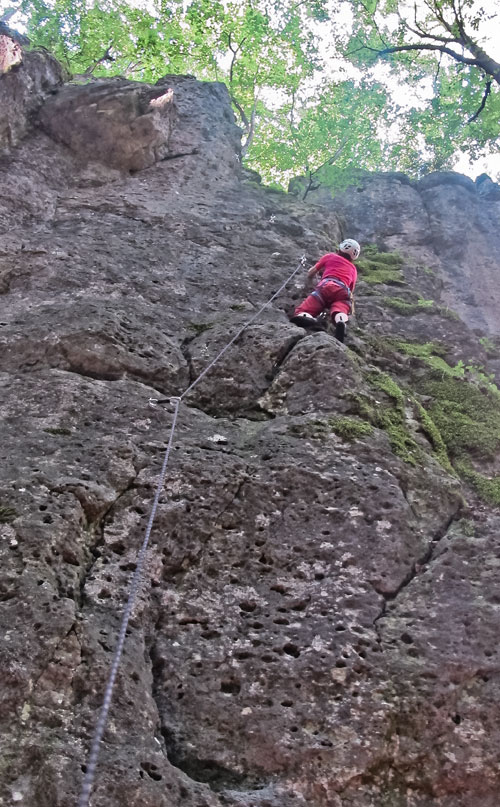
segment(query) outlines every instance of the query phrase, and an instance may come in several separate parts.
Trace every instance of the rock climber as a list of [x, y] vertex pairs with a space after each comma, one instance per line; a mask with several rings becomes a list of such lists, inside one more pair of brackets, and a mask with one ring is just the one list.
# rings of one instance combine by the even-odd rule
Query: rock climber
[[341, 241], [337, 253], [328, 253], [322, 256], [316, 264], [309, 269], [307, 274], [309, 279], [313, 280], [316, 275], [320, 273], [320, 279], [314, 291], [296, 308], [291, 320], [295, 324], [305, 328], [318, 329], [319, 325], [316, 317], [323, 311], [328, 309], [335, 328], [335, 337], [343, 343], [345, 336], [345, 327], [352, 309], [353, 293], [357, 277], [357, 272], [354, 262], [360, 254], [360, 245], [356, 240], [348, 238]]

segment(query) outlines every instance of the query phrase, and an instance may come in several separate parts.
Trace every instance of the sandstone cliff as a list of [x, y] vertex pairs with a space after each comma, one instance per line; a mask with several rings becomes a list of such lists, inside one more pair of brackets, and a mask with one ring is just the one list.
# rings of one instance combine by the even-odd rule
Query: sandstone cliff
[[[364, 239], [356, 318], [344, 347], [326, 333], [307, 335], [289, 323], [286, 313], [304, 290], [299, 279], [250, 328], [182, 404], [173, 452], [122, 661], [91, 803], [95, 807], [369, 807], [497, 807], [500, 782], [498, 741], [499, 661], [499, 394], [490, 377], [497, 367], [493, 256], [484, 248], [480, 288], [490, 289], [481, 334], [471, 330], [463, 274], [480, 242], [495, 243], [499, 203], [447, 176], [413, 187], [403, 177], [372, 177], [361, 189], [314, 205], [259, 187], [240, 172], [238, 135], [225, 86], [169, 75], [153, 88], [119, 79], [65, 84], [56, 70], [21, 124], [11, 122], [0, 170], [0, 342], [2, 461], [0, 468], [1, 806], [68, 807], [76, 802], [130, 579], [146, 524], [172, 419], [170, 403], [149, 404], [179, 394], [290, 273], [304, 252], [311, 261], [346, 234]], [[38, 85], [29, 60], [0, 78], [0, 97], [7, 106], [9, 87]], [[489, 214], [465, 215], [465, 201]], [[463, 241], [458, 251], [453, 221]]]

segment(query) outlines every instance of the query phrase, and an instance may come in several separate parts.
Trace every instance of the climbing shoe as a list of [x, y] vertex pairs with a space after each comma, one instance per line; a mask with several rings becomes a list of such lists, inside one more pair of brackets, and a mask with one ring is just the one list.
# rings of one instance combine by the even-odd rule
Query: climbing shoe
[[345, 330], [346, 330], [344, 322], [337, 322], [335, 326], [335, 335], [336, 339], [342, 343], [344, 342], [345, 338]]
[[292, 323], [304, 328], [317, 329], [319, 325], [316, 319], [312, 315], [305, 313], [299, 314], [289, 318]]

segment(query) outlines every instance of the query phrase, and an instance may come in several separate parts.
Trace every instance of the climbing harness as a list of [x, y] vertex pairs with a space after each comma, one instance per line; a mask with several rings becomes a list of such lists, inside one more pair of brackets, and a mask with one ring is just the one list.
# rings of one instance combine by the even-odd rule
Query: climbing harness
[[168, 442], [152, 506], [143, 541], [137, 556], [136, 567], [131, 580], [128, 598], [124, 609], [116, 646], [105, 690], [103, 702], [93, 737], [79, 800], [78, 807], [88, 807], [98, 761], [100, 746], [106, 726], [115, 682], [123, 652], [128, 625], [138, 591], [147, 549], [151, 533], [166, 475], [180, 404], [185, 397], [202, 379], [242, 334], [260, 315], [283, 290], [295, 275], [306, 264], [306, 256], [303, 254], [298, 265], [282, 285], [238, 331], [225, 346], [180, 396], [167, 399], [149, 399], [149, 404], [153, 406], [168, 401], [174, 405], [174, 409]]
[[322, 279], [316, 288], [311, 295], [317, 297], [325, 308], [328, 305], [321, 293], [320, 289], [325, 285], [332, 282], [339, 286], [343, 287], [347, 292], [347, 301], [350, 307], [350, 310], [352, 310], [353, 302], [353, 295], [351, 290], [348, 285], [341, 280], [337, 278], [333, 277], [328, 277], [323, 280]]

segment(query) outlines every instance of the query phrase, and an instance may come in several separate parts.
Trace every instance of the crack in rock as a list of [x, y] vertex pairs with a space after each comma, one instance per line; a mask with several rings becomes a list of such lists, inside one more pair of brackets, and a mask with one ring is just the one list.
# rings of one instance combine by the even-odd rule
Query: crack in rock
[[436, 532], [427, 546], [422, 556], [413, 562], [408, 572], [400, 583], [393, 591], [389, 592], [378, 591], [374, 585], [375, 592], [381, 595], [384, 599], [380, 613], [376, 616], [373, 622], [380, 644], [382, 643], [382, 638], [378, 626], [378, 621], [386, 616], [387, 603], [395, 600], [404, 589], [408, 587], [415, 577], [421, 573], [432, 561], [436, 547], [449, 531], [451, 526], [460, 514], [462, 504], [458, 504], [456, 509], [442, 526]]
[[58, 486], [52, 488], [52, 492], [58, 493], [65, 492], [70, 492], [81, 505], [87, 520], [87, 532], [89, 536], [89, 541], [85, 548], [87, 553], [88, 562], [80, 567], [79, 582], [79, 587], [78, 592], [75, 592], [75, 600], [79, 608], [82, 608], [85, 598], [84, 590], [92, 571], [100, 556], [99, 548], [103, 545], [107, 517], [122, 497], [126, 495], [129, 491], [133, 490], [139, 473], [136, 469], [134, 476], [130, 478], [125, 488], [118, 492], [112, 502], [110, 502], [106, 508], [98, 518], [89, 519], [88, 507], [86, 512], [84, 497], [78, 495], [78, 491], [73, 486], [69, 485]]

